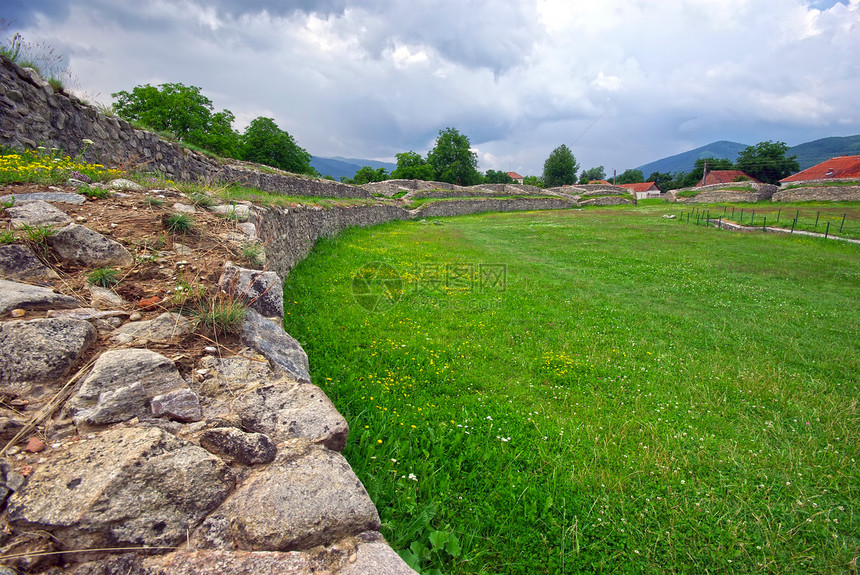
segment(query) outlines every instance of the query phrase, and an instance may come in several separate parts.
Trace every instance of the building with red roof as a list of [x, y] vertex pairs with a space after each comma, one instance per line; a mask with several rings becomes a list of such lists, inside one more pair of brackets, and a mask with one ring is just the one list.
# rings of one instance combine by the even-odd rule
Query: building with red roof
[[651, 198], [658, 198], [661, 192], [659, 188], [657, 187], [655, 182], [644, 182], [642, 183], [635, 183], [619, 184], [619, 186], [629, 189], [635, 196], [637, 200]]
[[507, 172], [507, 175], [517, 183], [522, 184], [524, 183], [524, 177], [516, 172], [510, 171], [512, 172]]
[[833, 158], [783, 179], [779, 181], [784, 184], [789, 183], [812, 181], [821, 180], [860, 179], [860, 155], [854, 156], [841, 156]]
[[728, 184], [743, 181], [750, 181], [756, 183], [761, 183], [760, 181], [752, 177], [740, 170], [713, 170], [706, 173], [703, 179], [696, 183], [694, 187], [700, 187], [717, 184]]

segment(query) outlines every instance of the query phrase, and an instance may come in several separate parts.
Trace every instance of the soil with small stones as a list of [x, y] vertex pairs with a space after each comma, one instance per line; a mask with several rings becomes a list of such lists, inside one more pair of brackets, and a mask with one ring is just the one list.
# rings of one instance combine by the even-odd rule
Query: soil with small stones
[[[192, 298], [182, 302], [182, 288], [203, 290], [211, 296], [217, 292], [217, 282], [227, 260], [246, 267], [256, 267], [242, 258], [240, 245], [223, 236], [241, 234], [234, 222], [200, 207], [190, 216], [193, 221], [193, 231], [185, 235], [172, 234], [166, 231], [164, 220], [175, 212], [174, 203], [192, 205], [190, 200], [176, 190], [124, 191], [103, 199], [89, 199], [80, 206], [53, 202], [55, 207], [67, 213], [73, 220], [122, 244], [136, 257], [134, 265], [118, 270], [117, 283], [110, 288], [127, 302], [117, 309], [140, 313], [143, 320], [152, 319], [166, 311], [188, 313], [196, 305]], [[229, 356], [239, 351], [241, 346], [235, 334], [217, 334], [200, 326], [187, 336], [169, 344], [150, 343], [148, 347], [173, 360], [183, 376], [189, 376], [191, 371], [197, 368], [201, 357], [208, 354], [204, 347], [218, 347], [218, 355]], [[60, 261], [49, 250], [35, 249], [36, 254], [59, 275], [59, 279], [40, 283], [52, 287], [58, 292], [74, 296], [85, 302], [92, 300], [87, 277], [93, 270]], [[29, 193], [61, 191], [75, 193], [75, 187], [27, 185], [0, 185], [0, 196], [9, 194], [19, 197]], [[110, 333], [101, 333], [98, 346], [79, 363], [83, 365], [93, 356], [111, 347]], [[0, 211], [0, 229], [11, 229], [10, 218], [4, 211]], [[20, 403], [27, 398], [0, 397], [0, 404]], [[45, 317], [45, 312], [29, 312], [22, 319]], [[24, 233], [18, 232], [19, 241], [24, 241]], [[38, 405], [28, 405], [28, 411], [36, 409]]]

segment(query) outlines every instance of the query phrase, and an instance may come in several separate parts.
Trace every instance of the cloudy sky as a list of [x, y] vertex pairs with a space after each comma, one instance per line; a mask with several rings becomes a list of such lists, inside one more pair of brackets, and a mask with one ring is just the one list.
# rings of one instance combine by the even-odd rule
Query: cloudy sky
[[241, 130], [254, 116], [270, 116], [312, 154], [393, 160], [396, 153], [411, 150], [426, 153], [441, 128], [454, 127], [467, 136], [478, 153], [480, 170], [494, 169], [539, 175], [549, 152], [564, 142], [584, 167], [604, 165], [610, 174], [715, 141], [728, 140], [751, 144], [770, 139], [795, 144], [822, 137], [860, 134], [860, 0], [224, 0], [0, 0], [0, 16], [12, 24], [4, 33], [21, 32], [27, 41], [47, 43], [66, 56], [80, 92], [109, 104], [111, 93], [147, 83], [179, 82], [200, 87], [218, 109], [231, 109]]

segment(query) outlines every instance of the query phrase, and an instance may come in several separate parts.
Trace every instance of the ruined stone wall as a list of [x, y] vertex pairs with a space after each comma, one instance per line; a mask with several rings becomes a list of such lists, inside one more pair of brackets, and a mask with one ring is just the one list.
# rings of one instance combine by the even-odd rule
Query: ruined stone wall
[[265, 244], [269, 266], [283, 277], [299, 262], [309, 254], [319, 237], [330, 237], [349, 227], [374, 225], [390, 221], [408, 219], [411, 215], [404, 209], [393, 206], [368, 206], [338, 207], [327, 209], [303, 206], [295, 208], [271, 208], [261, 211], [257, 223], [260, 240]]
[[434, 217], [442, 217], [489, 212], [499, 212], [545, 210], [563, 209], [577, 207], [577, 203], [563, 199], [486, 199], [464, 200], [453, 200], [429, 203], [424, 205], [413, 212], [417, 218]]
[[0, 145], [18, 149], [56, 148], [67, 154], [111, 167], [129, 166], [159, 172], [171, 179], [223, 184], [237, 183], [280, 194], [325, 197], [348, 197], [369, 198], [370, 194], [361, 188], [327, 180], [307, 178], [268, 168], [264, 171], [239, 162], [217, 160], [188, 150], [178, 144], [164, 141], [155, 134], [137, 129], [122, 119], [105, 115], [96, 108], [75, 97], [56, 92], [34, 70], [22, 68], [0, 55]]
[[811, 186], [777, 191], [773, 196], [773, 201], [783, 202], [804, 201], [860, 201], [860, 186]]

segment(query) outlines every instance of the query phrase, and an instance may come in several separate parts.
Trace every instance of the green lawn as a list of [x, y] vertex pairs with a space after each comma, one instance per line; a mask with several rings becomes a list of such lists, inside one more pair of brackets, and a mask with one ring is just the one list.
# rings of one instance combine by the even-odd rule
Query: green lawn
[[[386, 539], [426, 573], [443, 573], [716, 572], [834, 573], [856, 568], [860, 538], [859, 404], [860, 374], [860, 245], [770, 234], [731, 233], [660, 218], [678, 206], [483, 215], [441, 219], [441, 225], [405, 221], [349, 231], [321, 243], [285, 280], [286, 328], [309, 352], [312, 374], [351, 424], [346, 455], [379, 509]], [[369, 262], [387, 262], [390, 272], [374, 276], [358, 271]], [[397, 276], [403, 279], [401, 299], [392, 308], [384, 295], [398, 292]]]

